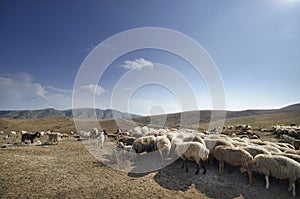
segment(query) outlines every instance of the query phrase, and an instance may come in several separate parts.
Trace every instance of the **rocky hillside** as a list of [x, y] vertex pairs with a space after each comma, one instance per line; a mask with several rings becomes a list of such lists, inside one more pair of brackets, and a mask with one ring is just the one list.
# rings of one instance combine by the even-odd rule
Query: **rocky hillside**
[[51, 108], [47, 108], [49, 109], [35, 110], [24, 110], [4, 111], [0, 111], [0, 118], [22, 119], [46, 118], [53, 117], [66, 117], [87, 118], [94, 118], [95, 116], [99, 119], [123, 118], [136, 117], [137, 115], [122, 112], [110, 109], [105, 110], [97, 109], [95, 110], [91, 108], [86, 108], [63, 110], [58, 110]]

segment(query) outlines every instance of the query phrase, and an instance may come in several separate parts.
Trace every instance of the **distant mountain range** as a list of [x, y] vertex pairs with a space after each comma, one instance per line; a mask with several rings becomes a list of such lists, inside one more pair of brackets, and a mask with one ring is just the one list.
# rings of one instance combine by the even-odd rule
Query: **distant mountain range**
[[58, 110], [51, 108], [47, 108], [49, 109], [35, 110], [20, 110], [4, 111], [0, 111], [0, 118], [22, 119], [46, 118], [53, 117], [65, 117], [86, 118], [95, 118], [95, 116], [99, 119], [107, 119], [120, 118], [124, 119], [132, 117], [138, 117], [138, 115], [126, 113], [110, 109], [105, 110], [89, 108], [85, 108], [62, 110]]
[[[58, 110], [51, 108], [46, 109], [38, 110], [24, 110], [4, 111], [0, 111], [0, 118], [25, 119], [39, 118], [60, 117], [90, 118], [94, 118], [96, 113], [97, 119], [109, 119], [118, 118], [122, 119], [133, 118], [137, 122], [146, 120], [150, 120], [150, 116], [143, 117], [138, 115], [127, 113], [122, 112], [111, 109], [103, 110], [99, 109], [85, 108], [62, 110]], [[234, 118], [239, 117], [259, 115], [266, 114], [274, 114], [288, 112], [300, 112], [300, 103], [291, 105], [278, 109], [255, 110], [233, 111], [226, 111], [226, 118]], [[200, 121], [210, 121], [212, 110], [201, 110], [199, 111], [192, 111], [181, 113], [175, 113], [169, 114], [165, 117], [173, 121], [178, 120], [180, 123], [181, 114], [185, 114], [185, 117], [190, 118], [196, 117], [200, 114]], [[224, 113], [224, 111], [214, 111], [215, 115], [215, 120], [220, 119]], [[156, 118], [160, 119], [160, 116], [151, 116], [152, 119], [156, 117]]]
[[[187, 124], [191, 124], [195, 123], [195, 119], [199, 118], [199, 122], [204, 122], [215, 121], [223, 118], [225, 111], [226, 117], [227, 119], [232, 118], [236, 118], [250, 116], [254, 116], [270, 114], [277, 114], [291, 112], [299, 112], [300, 115], [300, 103], [291, 105], [278, 109], [253, 110], [233, 111], [227, 111], [215, 110], [213, 111], [209, 110], [191, 111], [180, 113], [175, 113], [164, 115], [149, 116], [139, 117], [133, 119], [135, 122], [143, 124], [144, 123], [148, 123], [152, 120], [159, 120], [164, 119], [165, 116], [166, 118], [166, 126], [174, 126], [178, 125], [182, 122], [182, 118], [183, 114]], [[212, 112], [214, 113], [214, 118], [211, 118]]]

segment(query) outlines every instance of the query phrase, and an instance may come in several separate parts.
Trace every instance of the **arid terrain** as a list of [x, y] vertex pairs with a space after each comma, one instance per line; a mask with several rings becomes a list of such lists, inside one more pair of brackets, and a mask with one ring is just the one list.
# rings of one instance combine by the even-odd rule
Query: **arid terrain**
[[[222, 175], [218, 175], [218, 166], [212, 163], [207, 164], [207, 174], [195, 175], [196, 166], [193, 162], [189, 162], [189, 173], [181, 168], [182, 162], [178, 160], [164, 168], [150, 173], [138, 174], [119, 171], [105, 165], [88, 152], [83, 143], [75, 138], [71, 137], [62, 139], [57, 145], [32, 146], [13, 146], [0, 149], [0, 198], [250, 198], [292, 198], [287, 190], [288, 181], [271, 178], [271, 186], [269, 190], [264, 190], [264, 176], [254, 174], [254, 184], [249, 186], [247, 175], [241, 173], [238, 167], [229, 172], [229, 167], [225, 165], [225, 171]], [[72, 118], [59, 117], [57, 118], [35, 119], [0, 119], [0, 130], [7, 132], [14, 130], [18, 131], [23, 130], [31, 131], [52, 129], [64, 133], [76, 130]], [[299, 112], [285, 113], [255, 116], [249, 116], [226, 119], [225, 125], [234, 125], [244, 123], [248, 123], [255, 127], [253, 131], [260, 135], [263, 140], [277, 141], [272, 132], [260, 132], [256, 129], [263, 127], [270, 129], [272, 125], [279, 124], [300, 123]], [[113, 135], [117, 127], [114, 121], [104, 120], [99, 122], [103, 128], [108, 129], [109, 135]], [[199, 129], [207, 128], [208, 123], [199, 123]], [[300, 195], [300, 187], [298, 183], [296, 189], [298, 198]], [[1, 145], [8, 141], [2, 139], [6, 132], [1, 137]], [[105, 143], [103, 150], [107, 149], [109, 143]], [[143, 123], [143, 118], [138, 120]]]

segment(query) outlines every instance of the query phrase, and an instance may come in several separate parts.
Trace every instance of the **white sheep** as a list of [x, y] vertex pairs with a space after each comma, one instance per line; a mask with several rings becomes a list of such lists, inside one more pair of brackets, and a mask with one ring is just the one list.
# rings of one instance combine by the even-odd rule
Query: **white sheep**
[[176, 133], [172, 132], [168, 132], [166, 135], [167, 137], [170, 141], [171, 143], [172, 141], [172, 140], [176, 138], [177, 134], [176, 136]]
[[191, 141], [196, 142], [197, 142], [201, 143], [205, 145], [205, 143], [204, 138], [203, 140], [200, 136], [196, 135], [186, 135], [181, 139], [185, 142], [193, 142]]
[[9, 142], [11, 143], [15, 142], [18, 136], [17, 132], [15, 131], [10, 131], [10, 132], [7, 137], [8, 139], [9, 137]]
[[124, 143], [120, 142], [118, 142], [118, 147], [122, 149], [125, 153], [122, 154], [127, 156], [129, 155], [132, 160], [135, 161], [136, 161], [136, 155], [135, 150], [133, 146], [134, 145], [131, 145], [125, 146]]
[[171, 148], [170, 153], [172, 157], [173, 155], [173, 158], [175, 154], [175, 150], [177, 146], [181, 143], [183, 143], [183, 140], [180, 138], [175, 137], [175, 138], [172, 139], [171, 144]]
[[100, 146], [102, 150], [104, 144], [105, 138], [105, 132], [103, 131], [101, 132], [100, 133], [100, 134], [97, 138], [98, 141], [99, 139]]
[[215, 147], [220, 146], [220, 145], [233, 147], [233, 144], [232, 143], [220, 138], [214, 139], [210, 138], [206, 138], [204, 139], [206, 147], [208, 148], [211, 153], [212, 151]]
[[213, 153], [212, 151], [214, 157], [219, 161], [219, 174], [223, 174], [222, 173], [224, 169], [224, 162], [232, 166], [241, 166], [242, 168], [243, 169], [247, 171], [249, 179], [249, 183], [252, 184], [253, 180], [252, 173], [252, 171], [250, 170], [248, 165], [252, 162], [253, 158], [251, 154], [247, 151], [243, 149], [234, 147], [223, 146], [219, 146], [215, 148], [214, 147]]
[[261, 145], [261, 149], [262, 148], [266, 150], [271, 153], [281, 153], [283, 152], [279, 149], [277, 149], [279, 148], [268, 144], [265, 145]]
[[79, 136], [83, 138], [89, 138], [91, 136], [91, 132], [86, 132], [81, 130], [79, 133]]
[[254, 157], [260, 154], [266, 154], [270, 155], [272, 154], [265, 149], [260, 147], [261, 146], [256, 146], [250, 145], [249, 146], [241, 147], [243, 149], [247, 151]]
[[149, 132], [149, 128], [147, 126], [143, 126], [141, 129], [141, 133], [144, 135], [145, 135]]
[[208, 160], [209, 152], [209, 151], [206, 147], [206, 146], [198, 142], [184, 142], [178, 144], [175, 150], [175, 154], [183, 160], [183, 163], [182, 168], [184, 168], [184, 163], [186, 166], [186, 172], [188, 172], [187, 161], [187, 160], [191, 161], [195, 161], [197, 165], [196, 175], [199, 174], [200, 168], [200, 163], [204, 170], [203, 173], [204, 175], [206, 172], [206, 168], [204, 162]]
[[162, 136], [158, 136], [156, 139], [156, 147], [159, 151], [161, 157], [161, 161], [163, 161], [169, 156], [171, 148], [171, 144], [170, 140], [166, 137]]
[[291, 149], [295, 150], [295, 147], [289, 143], [276, 143], [277, 145], [281, 147], [285, 147], [287, 149]]
[[93, 128], [90, 132], [90, 135], [92, 139], [95, 139], [99, 134], [99, 130], [97, 128]]
[[255, 157], [252, 162], [249, 166], [252, 170], [265, 176], [266, 184], [264, 188], [269, 189], [270, 185], [269, 180], [269, 176], [272, 176], [278, 179], [288, 179], [289, 181], [289, 186], [288, 191], [292, 191], [293, 196], [295, 197], [296, 195], [295, 186], [295, 182], [300, 176], [300, 164], [294, 160], [280, 155], [272, 155], [260, 154]]

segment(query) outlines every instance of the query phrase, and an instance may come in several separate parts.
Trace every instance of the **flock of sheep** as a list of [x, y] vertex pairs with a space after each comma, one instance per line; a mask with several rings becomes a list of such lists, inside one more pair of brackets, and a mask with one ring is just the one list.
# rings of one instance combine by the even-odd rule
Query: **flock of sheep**
[[[219, 175], [224, 171], [224, 163], [229, 165], [241, 167], [241, 171], [248, 173], [249, 183], [253, 184], [253, 172], [261, 174], [265, 176], [265, 188], [270, 189], [269, 177], [272, 176], [278, 179], [288, 179], [289, 185], [288, 191], [292, 191], [292, 195], [296, 196], [295, 183], [300, 176], [300, 150], [295, 150], [294, 146], [288, 143], [276, 143], [268, 141], [263, 141], [259, 139], [252, 139], [234, 134], [231, 137], [221, 133], [201, 133], [197, 131], [186, 129], [160, 129], [156, 130], [145, 126], [143, 127], [137, 127], [130, 131], [123, 131], [119, 128], [117, 132], [118, 136], [117, 141], [120, 148], [129, 152], [136, 152], [138, 158], [142, 154], [152, 152], [158, 150], [161, 157], [161, 162], [171, 158], [181, 158], [183, 162], [182, 168], [186, 167], [188, 172], [187, 161], [194, 161], [197, 165], [196, 175], [202, 166], [204, 175], [206, 171], [205, 163], [209, 161], [217, 161], [219, 165]], [[239, 129], [244, 130], [251, 131], [250, 126], [243, 126]]]
[[[30, 143], [33, 144], [36, 139], [38, 139], [35, 143], [36, 145], [47, 144], [58, 144], [58, 141], [62, 138], [68, 138], [69, 136], [68, 134], [50, 131], [45, 132], [43, 131], [39, 132], [35, 132], [19, 131], [21, 132], [14, 131], [10, 131], [7, 135], [3, 137], [4, 140], [8, 140], [8, 144], [15, 145], [20, 143], [22, 144], [26, 144], [27, 140], [30, 140]], [[1, 130], [0, 134], [4, 134]], [[20, 142], [17, 141], [19, 140]]]
[[[233, 133], [229, 136], [222, 134], [221, 128], [216, 128], [209, 132], [200, 132], [188, 129], [153, 129], [146, 126], [142, 127], [136, 127], [129, 131], [118, 129], [116, 139], [118, 148], [133, 155], [134, 162], [141, 156], [147, 153], [158, 151], [159, 153], [161, 162], [179, 158], [183, 161], [182, 167], [188, 171], [187, 161], [192, 161], [196, 163], [197, 169], [195, 174], [199, 174], [201, 168], [203, 168], [203, 174], [207, 173], [206, 166], [207, 162], [218, 162], [219, 170], [219, 174], [223, 173], [225, 163], [232, 166], [240, 167], [242, 172], [247, 172], [250, 184], [253, 184], [253, 172], [261, 174], [265, 176], [265, 188], [269, 189], [270, 186], [269, 177], [272, 176], [278, 179], [288, 179], [289, 184], [288, 191], [292, 191], [292, 195], [296, 196], [295, 183], [300, 176], [300, 150], [296, 150], [293, 144], [282, 142], [275, 143], [273, 142], [260, 140], [258, 135], [254, 134], [250, 125], [239, 125], [237, 126], [229, 126], [225, 129], [232, 130], [241, 130], [237, 133]], [[18, 132], [12, 131], [3, 138], [11, 141], [21, 136], [21, 143], [25, 142], [29, 139], [32, 144], [35, 138], [47, 137], [47, 143], [56, 144], [61, 137], [69, 137], [68, 134], [63, 134], [51, 131], [30, 133], [24, 131]], [[103, 148], [105, 140], [108, 135], [105, 130], [100, 130], [93, 128], [90, 132], [80, 131], [76, 134], [72, 132], [69, 134], [81, 139], [96, 139], [99, 141], [101, 150]], [[288, 131], [280, 130], [283, 126], [278, 125], [273, 127], [274, 134], [280, 131], [280, 135], [291, 136], [292, 129], [296, 129], [296, 135], [298, 135], [299, 127], [291, 127]]]
[[300, 147], [300, 127], [295, 125], [296, 124], [293, 124], [289, 126], [277, 125], [272, 127], [272, 130], [275, 136], [276, 134], [277, 138], [279, 138], [283, 140], [285, 142], [291, 143], [297, 149], [299, 149]]

